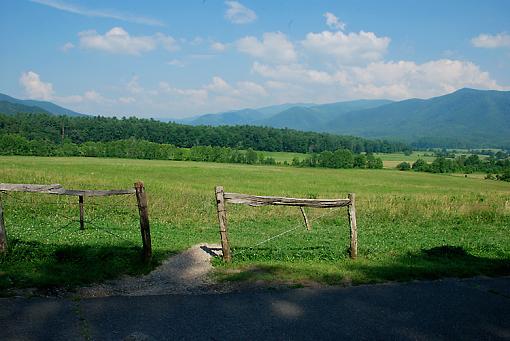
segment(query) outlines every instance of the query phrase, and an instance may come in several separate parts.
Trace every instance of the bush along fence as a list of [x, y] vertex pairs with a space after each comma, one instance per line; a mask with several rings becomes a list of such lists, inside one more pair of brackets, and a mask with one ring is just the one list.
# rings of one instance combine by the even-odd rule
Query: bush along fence
[[[78, 190], [66, 189], [59, 184], [46, 185], [30, 184], [12, 184], [0, 183], [0, 194], [6, 192], [24, 192], [55, 195], [77, 196], [79, 203], [79, 221], [81, 230], [85, 229], [85, 197], [100, 197], [122, 195], [136, 195], [137, 203], [140, 219], [140, 228], [143, 248], [142, 253], [143, 259], [148, 262], [152, 257], [152, 251], [147, 196], [145, 191], [143, 182], [139, 181], [134, 184], [134, 189], [118, 190]], [[1, 194], [0, 197], [0, 253], [7, 252], [7, 236]]]
[[355, 197], [355, 193], [349, 193], [347, 199], [311, 199], [265, 196], [258, 196], [246, 194], [224, 192], [224, 188], [218, 185], [215, 189], [219, 227], [224, 262], [231, 262], [232, 258], [228, 235], [228, 231], [226, 203], [248, 205], [254, 207], [271, 205], [300, 207], [305, 223], [307, 229], [311, 228], [305, 213], [302, 207], [325, 208], [348, 207], [348, 216], [350, 227], [350, 246], [349, 251], [351, 259], [356, 259], [357, 255], [357, 227], [356, 220]]

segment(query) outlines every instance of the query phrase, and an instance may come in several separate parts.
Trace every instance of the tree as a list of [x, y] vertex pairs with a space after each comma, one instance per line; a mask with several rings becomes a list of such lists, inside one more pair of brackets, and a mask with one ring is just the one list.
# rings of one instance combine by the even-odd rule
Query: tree
[[396, 168], [400, 170], [401, 171], [406, 171], [411, 169], [411, 165], [407, 162], [402, 162], [398, 164]]
[[367, 164], [367, 159], [365, 155], [363, 154], [358, 154], [354, 156], [354, 162], [353, 164], [354, 168], [366, 168]]
[[246, 163], [249, 164], [254, 164], [257, 162], [258, 158], [257, 154], [253, 149], [249, 148], [246, 153]]
[[331, 161], [334, 169], [335, 168], [353, 168], [354, 159], [351, 151], [347, 149], [337, 149], [333, 154], [332, 160]]
[[381, 169], [383, 168], [383, 164], [382, 159], [378, 158], [375, 157], [372, 153], [368, 153], [367, 156], [367, 168], [374, 169]]
[[415, 171], [426, 172], [430, 170], [430, 168], [426, 161], [422, 159], [418, 159], [417, 161], [413, 163], [412, 168]]

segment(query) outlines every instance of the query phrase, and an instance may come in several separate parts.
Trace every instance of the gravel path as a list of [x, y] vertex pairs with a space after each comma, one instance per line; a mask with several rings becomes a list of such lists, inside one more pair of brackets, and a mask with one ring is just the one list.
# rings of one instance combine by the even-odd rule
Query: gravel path
[[217, 256], [221, 255], [221, 246], [214, 244], [198, 244], [185, 251], [169, 258], [163, 262], [160, 266], [147, 275], [139, 277], [124, 276], [119, 279], [106, 282], [102, 284], [85, 287], [78, 289], [76, 294], [81, 297], [131, 296], [163, 295], [164, 294], [198, 294], [224, 292], [229, 290], [225, 285], [220, 285], [216, 283], [210, 278], [209, 273], [213, 268], [210, 261], [212, 256]]

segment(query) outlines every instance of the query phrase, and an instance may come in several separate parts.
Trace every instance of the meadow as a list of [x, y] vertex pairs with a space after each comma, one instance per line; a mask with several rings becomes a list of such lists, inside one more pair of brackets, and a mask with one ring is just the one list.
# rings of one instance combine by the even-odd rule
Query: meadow
[[[419, 152], [413, 151], [410, 155], [406, 155], [402, 152], [398, 153], [374, 153], [374, 157], [375, 156], [382, 159], [383, 163], [383, 167], [387, 169], [395, 169], [398, 164], [405, 161], [411, 164], [417, 160], [422, 159], [430, 163], [436, 158], [433, 156], [424, 156], [424, 154], [432, 154], [429, 152]], [[276, 162], [284, 163], [286, 160], [288, 164], [291, 164], [294, 157], [296, 157], [301, 160], [305, 159], [305, 158], [310, 155], [302, 153], [282, 152], [257, 152], [262, 154], [266, 157], [270, 157], [274, 158]]]
[[[261, 280], [292, 285], [305, 285], [312, 282], [327, 284], [353, 284], [455, 276], [510, 275], [510, 183], [457, 176], [387, 170], [297, 168], [293, 167], [169, 161], [87, 158], [0, 157], [0, 183], [58, 183], [69, 189], [129, 189], [136, 180], [143, 180], [148, 194], [154, 259], [150, 265], [143, 264], [139, 256], [141, 244], [135, 197], [85, 198], [85, 230], [79, 230], [77, 198], [25, 193], [7, 193], [2, 196], [9, 246], [8, 254], [0, 255], [0, 292], [13, 287], [31, 287], [74, 286], [114, 278], [122, 274], [145, 274], [166, 257], [201, 242], [219, 243], [214, 187], [221, 184], [229, 192], [312, 198], [345, 198], [349, 192], [356, 192], [357, 207], [359, 258], [354, 261], [348, 258], [349, 232], [346, 209], [306, 209], [313, 229], [306, 232], [298, 207], [251, 207], [227, 205], [230, 239], [233, 250], [233, 263], [227, 264], [216, 258], [214, 275], [219, 281]], [[262, 244], [257, 243], [296, 227], [293, 231]]]

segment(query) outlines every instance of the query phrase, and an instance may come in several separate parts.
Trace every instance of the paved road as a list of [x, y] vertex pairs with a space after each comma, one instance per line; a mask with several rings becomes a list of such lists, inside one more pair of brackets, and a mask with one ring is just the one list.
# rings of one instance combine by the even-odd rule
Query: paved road
[[280, 291], [272, 290], [223, 294], [201, 295], [176, 295], [94, 298], [78, 300], [43, 298], [0, 298], [0, 340], [72, 340], [76, 339], [109, 340], [124, 340], [201, 339], [205, 340], [292, 339], [320, 340], [329, 339], [464, 339], [479, 340], [502, 339], [510, 340], [510, 277], [492, 279], [484, 278], [461, 280], [447, 280], [398, 284], [370, 285], [346, 288], [297, 289]]

